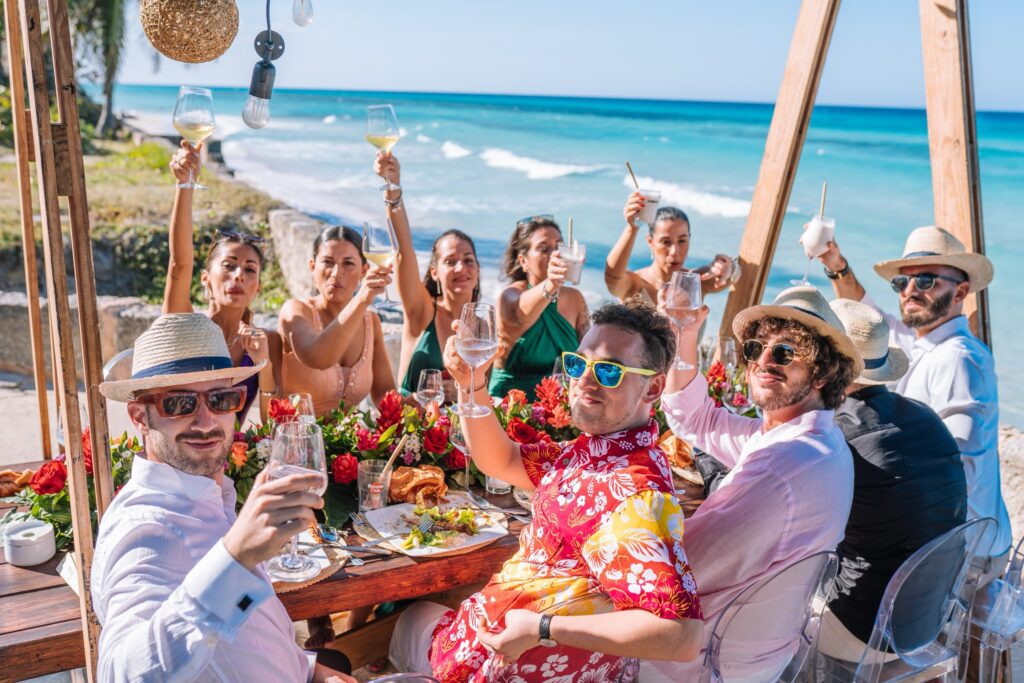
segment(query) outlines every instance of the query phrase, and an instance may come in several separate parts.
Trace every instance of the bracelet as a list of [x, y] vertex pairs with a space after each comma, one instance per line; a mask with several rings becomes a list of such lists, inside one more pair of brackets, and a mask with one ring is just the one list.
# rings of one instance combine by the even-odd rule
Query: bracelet
[[838, 271], [832, 271], [826, 266], [823, 267], [826, 277], [832, 280], [836, 280], [849, 274], [850, 270], [849, 262], [844, 257], [844, 267]]
[[542, 285], [541, 290], [544, 297], [548, 300], [553, 303], [557, 302], [558, 298], [558, 294], [557, 290], [552, 291], [554, 292], [549, 293], [546, 286]]
[[277, 393], [277, 386], [271, 390], [267, 390], [259, 389], [261, 395], [269, 398], [275, 396]]
[[398, 196], [394, 199], [389, 199], [385, 196], [384, 200], [384, 204], [389, 208], [393, 210], [403, 206], [402, 201], [402, 191], [400, 188], [398, 191]]

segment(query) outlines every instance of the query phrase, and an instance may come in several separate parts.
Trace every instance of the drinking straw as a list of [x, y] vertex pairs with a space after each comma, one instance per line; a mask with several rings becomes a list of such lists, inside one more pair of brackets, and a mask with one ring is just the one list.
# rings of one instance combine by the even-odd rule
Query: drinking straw
[[819, 214], [819, 217], [824, 217], [825, 204], [827, 188], [827, 181], [823, 181], [821, 195]]
[[627, 160], [626, 165], [634, 184], [636, 190], [639, 190], [639, 184], [629, 162]]
[[570, 250], [574, 249], [573, 244], [573, 219], [574, 218], [570, 217], [568, 223], [568, 245]]
[[407, 431], [402, 437], [397, 446], [392, 453], [380, 475], [379, 480], [381, 484], [385, 475], [392, 466], [399, 453], [401, 452], [409, 436]]

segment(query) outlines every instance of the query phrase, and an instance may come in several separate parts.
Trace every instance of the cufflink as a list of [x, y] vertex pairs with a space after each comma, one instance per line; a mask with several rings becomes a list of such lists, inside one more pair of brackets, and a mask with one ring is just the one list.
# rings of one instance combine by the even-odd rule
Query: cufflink
[[242, 611], [246, 611], [253, 601], [247, 594], [237, 603], [238, 608]]

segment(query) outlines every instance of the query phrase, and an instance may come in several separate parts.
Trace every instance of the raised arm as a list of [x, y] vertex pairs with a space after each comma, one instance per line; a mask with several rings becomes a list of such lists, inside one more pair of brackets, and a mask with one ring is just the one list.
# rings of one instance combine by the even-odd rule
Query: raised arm
[[624, 299], [636, 293], [639, 289], [634, 281], [635, 274], [628, 270], [628, 265], [639, 228], [638, 223], [638, 217], [643, 208], [644, 199], [640, 192], [636, 191], [631, 194], [623, 211], [626, 223], [620, 236], [606, 258], [605, 281], [610, 293], [620, 299]]
[[553, 298], [558, 295], [563, 285], [567, 272], [567, 267], [559, 252], [554, 250], [550, 257], [547, 270], [547, 278], [535, 286], [528, 289], [518, 283], [512, 284], [501, 293], [497, 313], [499, 339], [504, 343], [506, 353], [515, 341], [538, 320]]
[[866, 291], [858, 280], [848, 262], [841, 252], [838, 245], [835, 241], [830, 241], [826, 252], [817, 258], [829, 270], [837, 274], [837, 278], [831, 280], [836, 297], [862, 301]]
[[[190, 294], [194, 263], [192, 208], [193, 189], [176, 187], [169, 228], [169, 258], [162, 313], [172, 313], [193, 312]], [[200, 169], [199, 151], [203, 144], [193, 147], [187, 140], [182, 140], [181, 145], [172, 158], [170, 167], [178, 184], [188, 182], [190, 171], [197, 176]]]
[[[387, 217], [391, 220], [398, 243], [397, 268], [397, 284], [409, 331], [414, 335], [422, 334], [432, 319], [433, 308], [430, 296], [423, 284], [411, 235], [411, 230], [401, 190], [386, 190], [385, 195], [385, 205]], [[400, 183], [400, 165], [395, 155], [379, 152], [376, 158], [374, 169], [377, 174], [396, 185]]]

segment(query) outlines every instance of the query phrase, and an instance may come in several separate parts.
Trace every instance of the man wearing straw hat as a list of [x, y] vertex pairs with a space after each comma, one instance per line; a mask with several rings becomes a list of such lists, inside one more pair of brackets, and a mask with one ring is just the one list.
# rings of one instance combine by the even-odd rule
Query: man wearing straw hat
[[889, 391], [884, 384], [899, 381], [908, 369], [909, 359], [897, 345], [891, 344], [889, 326], [877, 310], [856, 300], [838, 299], [830, 303], [862, 357], [865, 368], [846, 390], [846, 399], [836, 412], [836, 421], [851, 448], [854, 466], [854, 498], [844, 538], [837, 548], [841, 564], [829, 604], [822, 616], [818, 650], [831, 657], [853, 662], [860, 661], [869, 640], [884, 591], [894, 573], [910, 555], [936, 537], [964, 522], [967, 509], [966, 481], [957, 444], [937, 414], [925, 404]]
[[[709, 397], [706, 379], [694, 369], [671, 371], [661, 403], [672, 432], [723, 462], [732, 469], [687, 522], [685, 548], [695, 570], [709, 638], [716, 617], [747, 587], [815, 553], [834, 549], [843, 537], [853, 494], [853, 466], [849, 448], [834, 421], [834, 410], [841, 405], [846, 387], [862, 371], [861, 359], [843, 326], [821, 294], [811, 286], [783, 290], [771, 305], [757, 305], [739, 312], [731, 325], [743, 351], [752, 401], [760, 408], [764, 417], [754, 419], [732, 414]], [[722, 665], [729, 668], [730, 680], [755, 681], [777, 680], [791, 653], [781, 651], [767, 628], [763, 641], [753, 636], [731, 646]], [[641, 682], [692, 681], [700, 679], [700, 660], [688, 663], [644, 662]], [[678, 356], [695, 367], [699, 328], [708, 312], [705, 306], [692, 322], [678, 329]], [[798, 618], [804, 606], [799, 590], [790, 595], [778, 595], [778, 619]]]
[[[260, 566], [313, 520], [313, 510], [324, 505], [321, 498], [308, 491], [318, 484], [318, 474], [294, 475], [272, 480], [263, 472], [236, 520], [234, 487], [223, 473], [235, 421], [235, 411], [244, 403], [246, 387], [237, 384], [263, 366], [234, 368], [222, 332], [206, 315], [193, 313], [163, 315], [135, 341], [131, 379], [101, 383], [100, 392], [108, 399], [127, 403], [130, 419], [144, 437], [145, 449], [134, 458], [131, 479], [113, 500], [101, 522], [91, 575], [92, 603], [103, 627], [99, 644], [98, 679], [104, 681], [172, 680], [205, 681], [355, 681], [346, 675], [317, 663], [315, 654], [297, 647], [292, 623]], [[342, 655], [337, 668], [347, 666]]]
[[[1002, 556], [1009, 552], [1012, 539], [1009, 517], [1002, 497], [998, 453], [998, 402], [997, 383], [992, 352], [971, 332], [962, 308], [968, 293], [984, 290], [993, 278], [993, 265], [985, 255], [967, 252], [963, 244], [945, 229], [931, 226], [914, 229], [907, 239], [902, 257], [877, 263], [874, 270], [898, 293], [901, 318], [882, 312], [892, 331], [893, 340], [911, 358], [908, 372], [892, 387], [898, 393], [925, 403], [938, 413], [959, 445], [968, 486], [968, 518], [994, 517], [999, 525], [992, 551], [995, 558], [986, 579], [1002, 572]], [[821, 259], [838, 296], [861, 301], [878, 308], [853, 273], [834, 241]]]

